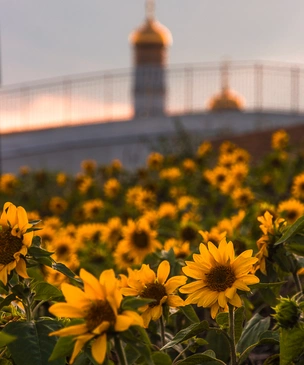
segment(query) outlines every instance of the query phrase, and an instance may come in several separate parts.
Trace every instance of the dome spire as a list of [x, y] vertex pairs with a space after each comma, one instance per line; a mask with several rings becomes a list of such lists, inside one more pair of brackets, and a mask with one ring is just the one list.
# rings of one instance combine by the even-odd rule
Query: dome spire
[[153, 0], [146, 0], [146, 19], [149, 21], [153, 21], [155, 18], [155, 1]]

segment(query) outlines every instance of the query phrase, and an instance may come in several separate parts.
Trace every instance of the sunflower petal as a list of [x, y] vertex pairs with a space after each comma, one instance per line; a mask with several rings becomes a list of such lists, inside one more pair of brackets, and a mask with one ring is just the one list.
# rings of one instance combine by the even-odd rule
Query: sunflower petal
[[83, 280], [84, 284], [84, 291], [89, 298], [93, 300], [100, 299], [100, 300], [104, 300], [105, 298], [105, 294], [97, 278], [96, 278], [91, 274], [84, 269], [82, 269], [84, 268], [80, 269], [80, 278]]
[[53, 336], [57, 336], [62, 337], [60, 336], [77, 335], [81, 335], [87, 333], [88, 330], [86, 325], [84, 322], [83, 324], [75, 325], [67, 327], [64, 328], [53, 332], [48, 335]]
[[160, 284], [164, 284], [166, 281], [169, 275], [170, 271], [170, 265], [168, 261], [167, 260], [163, 260], [158, 267], [157, 272], [157, 277], [158, 281]]
[[92, 347], [92, 353], [93, 357], [96, 361], [98, 364], [102, 364], [104, 361], [106, 355], [107, 347], [107, 338], [106, 334], [104, 334], [100, 336], [93, 342]]
[[76, 307], [81, 308], [90, 304], [92, 302], [91, 301], [80, 288], [74, 286], [66, 283], [61, 284], [61, 289], [67, 303], [71, 304]]
[[50, 313], [51, 313], [58, 317], [81, 318], [84, 318], [85, 314], [83, 310], [72, 305], [65, 303], [56, 303], [49, 308]]
[[171, 277], [169, 280], [168, 278], [168, 280], [164, 286], [167, 294], [172, 294], [178, 287], [183, 285], [186, 283], [187, 279], [187, 277], [182, 275], [178, 276]]

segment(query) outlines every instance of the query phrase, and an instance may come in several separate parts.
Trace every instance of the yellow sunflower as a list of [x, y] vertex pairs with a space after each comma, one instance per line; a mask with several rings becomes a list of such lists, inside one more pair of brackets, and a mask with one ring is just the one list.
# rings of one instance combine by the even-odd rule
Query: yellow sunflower
[[31, 246], [33, 235], [33, 231], [27, 232], [32, 226], [28, 221], [27, 214], [24, 208], [20, 206], [17, 207], [10, 202], [4, 203], [4, 205], [0, 220], [0, 280], [6, 285], [8, 276], [14, 268], [21, 277], [28, 278], [26, 270], [26, 263], [24, 259], [27, 253], [27, 249]]
[[236, 208], [246, 208], [254, 199], [254, 195], [251, 190], [250, 188], [238, 187], [233, 191], [232, 196], [233, 203]]
[[122, 235], [122, 223], [120, 218], [118, 217], [113, 217], [108, 220], [107, 224], [106, 224], [102, 227], [101, 236], [102, 241], [106, 243], [110, 249], [115, 248]]
[[156, 239], [157, 235], [157, 231], [152, 229], [149, 223], [146, 219], [139, 219], [138, 221], [128, 220], [127, 225], [123, 227], [122, 232], [123, 239], [119, 241], [117, 248], [114, 254], [115, 261], [119, 267], [122, 262], [118, 259], [124, 256], [129, 265], [124, 266], [126, 267], [130, 266], [130, 263], [137, 265], [141, 264], [146, 256], [150, 253], [154, 252], [158, 249], [161, 249], [162, 247], [161, 243]]
[[57, 303], [50, 307], [49, 311], [57, 317], [66, 317], [83, 319], [83, 323], [61, 329], [50, 334], [52, 336], [75, 336], [75, 342], [74, 349], [70, 361], [71, 365], [76, 357], [87, 342], [94, 340], [92, 344], [92, 354], [95, 360], [98, 364], [102, 364], [106, 356], [108, 336], [116, 332], [123, 332], [133, 325], [143, 325], [143, 321], [139, 315], [132, 311], [119, 311], [122, 299], [119, 287], [119, 282], [115, 277], [114, 270], [106, 270], [101, 273], [99, 280], [83, 269], [80, 269], [80, 276], [84, 284], [84, 291], [76, 287], [66, 283], [62, 284], [61, 288], [67, 303]]
[[157, 274], [147, 265], [143, 264], [140, 269], [134, 271], [128, 268], [129, 278], [125, 281], [128, 287], [121, 288], [122, 294], [128, 296], [137, 296], [144, 298], [154, 299], [155, 301], [149, 304], [139, 308], [144, 322], [144, 327], [148, 327], [151, 320], [156, 320], [160, 318], [163, 312], [163, 305], [166, 304], [170, 307], [175, 307], [184, 306], [184, 301], [179, 296], [174, 293], [178, 288], [186, 283], [187, 279], [184, 275], [175, 276], [168, 279], [170, 271], [170, 264], [167, 260], [161, 262], [158, 267]]
[[291, 199], [286, 200], [281, 202], [278, 206], [278, 214], [285, 218], [289, 224], [293, 223], [304, 214], [304, 204], [302, 204], [299, 200], [291, 198]]
[[281, 150], [285, 149], [288, 145], [289, 141], [289, 136], [285, 130], [281, 129], [273, 133], [271, 137], [271, 145], [274, 150]]
[[183, 267], [183, 272], [188, 276], [196, 280], [188, 284], [179, 289], [181, 293], [188, 294], [185, 304], [197, 304], [198, 306], [211, 307], [211, 314], [212, 318], [216, 317], [218, 311], [228, 311], [228, 303], [239, 308], [242, 302], [237, 292], [238, 289], [244, 291], [250, 291], [249, 285], [254, 284], [259, 282], [259, 278], [249, 273], [253, 269], [253, 264], [257, 262], [257, 258], [252, 257], [252, 250], [246, 250], [237, 257], [235, 257], [234, 247], [231, 241], [227, 243], [226, 238], [222, 238], [218, 248], [211, 242], [208, 243], [208, 249], [202, 242], [199, 247], [200, 253], [192, 255], [194, 262], [190, 261], [186, 261], [187, 266]]
[[147, 165], [149, 169], [154, 170], [158, 170], [160, 169], [162, 165], [164, 160], [164, 156], [161, 154], [157, 152], [153, 152], [151, 153], [150, 153], [147, 159]]
[[119, 181], [115, 178], [110, 178], [110, 179], [106, 181], [103, 187], [104, 192], [105, 196], [111, 199], [116, 197], [120, 191], [121, 190], [121, 186]]
[[196, 153], [197, 158], [201, 159], [202, 158], [212, 150], [212, 145], [209, 141], [205, 141], [199, 145], [197, 150]]
[[65, 212], [68, 206], [68, 204], [66, 200], [60, 197], [56, 196], [51, 198], [49, 204], [49, 208], [52, 213], [56, 215], [60, 215]]
[[304, 199], [304, 172], [294, 177], [293, 182], [291, 189], [291, 192], [294, 197], [300, 199]]

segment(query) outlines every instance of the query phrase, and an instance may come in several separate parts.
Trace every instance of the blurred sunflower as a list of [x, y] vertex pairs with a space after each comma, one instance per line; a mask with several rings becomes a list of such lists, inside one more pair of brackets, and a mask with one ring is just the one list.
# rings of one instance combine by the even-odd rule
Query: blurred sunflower
[[275, 150], [279, 150], [279, 151], [284, 149], [288, 146], [289, 140], [289, 136], [285, 130], [281, 129], [273, 133], [271, 137], [271, 147]]
[[201, 235], [203, 239], [203, 243], [207, 244], [210, 241], [216, 245], [218, 245], [221, 240], [225, 237], [226, 237], [227, 233], [226, 231], [222, 231], [219, 227], [213, 227], [209, 230], [211, 231], [205, 231], [199, 230], [199, 234]]
[[163, 312], [163, 305], [167, 305], [170, 307], [176, 307], [183, 306], [184, 302], [175, 292], [178, 288], [186, 283], [187, 279], [184, 275], [172, 277], [168, 279], [170, 271], [170, 266], [169, 262], [165, 260], [160, 263], [157, 270], [157, 276], [155, 273], [148, 265], [143, 264], [140, 269], [134, 271], [128, 268], [128, 278], [125, 282], [127, 283], [127, 287], [122, 287], [121, 290], [122, 294], [128, 296], [138, 296], [142, 298], [154, 299], [154, 302], [139, 308], [144, 322], [144, 327], [148, 327], [151, 320], [155, 321], [161, 317]]
[[304, 200], [304, 173], [302, 173], [294, 177], [291, 189], [291, 193], [295, 198], [302, 199]]
[[28, 222], [27, 214], [24, 208], [20, 206], [17, 207], [10, 202], [4, 203], [4, 205], [0, 220], [0, 280], [6, 285], [8, 276], [13, 269], [16, 269], [17, 274], [24, 278], [28, 278], [26, 270], [26, 263], [25, 258], [28, 249], [31, 245], [33, 236], [33, 231], [27, 232], [33, 225]]
[[233, 203], [236, 208], [246, 208], [254, 199], [254, 195], [251, 190], [250, 188], [238, 187], [233, 192], [231, 198], [232, 196]]
[[279, 203], [277, 210], [278, 214], [285, 218], [289, 224], [290, 224], [294, 223], [297, 219], [304, 215], [304, 204], [302, 204], [299, 200], [292, 198], [287, 200], [286, 200]]
[[102, 209], [104, 206], [104, 204], [101, 199], [93, 199], [84, 202], [82, 208], [84, 212], [85, 219], [94, 219]]
[[110, 179], [106, 181], [103, 187], [104, 192], [105, 196], [111, 199], [116, 197], [121, 189], [121, 186], [119, 182], [116, 178], [110, 178]]
[[215, 187], [219, 187], [226, 179], [229, 173], [229, 170], [223, 166], [216, 166], [214, 169], [210, 170], [206, 170], [203, 172], [203, 176], [211, 185]]
[[58, 186], [62, 187], [66, 185], [67, 181], [67, 175], [63, 172], [59, 172], [56, 177], [56, 182]]
[[226, 238], [222, 238], [218, 248], [211, 242], [208, 243], [208, 249], [202, 242], [199, 247], [200, 253], [192, 255], [194, 261], [186, 261], [186, 266], [182, 268], [183, 272], [188, 276], [196, 280], [179, 288], [180, 293], [189, 294], [184, 304], [197, 304], [198, 306], [211, 307], [211, 314], [212, 318], [216, 317], [218, 311], [228, 311], [228, 303], [236, 307], [242, 306], [242, 302], [236, 290], [249, 291], [250, 289], [248, 286], [259, 282], [259, 278], [254, 275], [250, 274], [254, 264], [259, 260], [252, 256], [252, 250], [247, 250], [243, 252], [237, 257], [235, 257], [233, 242], [226, 243]]
[[79, 353], [86, 343], [93, 340], [91, 349], [93, 357], [98, 364], [102, 364], [105, 358], [107, 350], [107, 342], [115, 333], [126, 331], [130, 326], [137, 325], [143, 326], [142, 318], [136, 313], [132, 311], [124, 311], [120, 312], [120, 307], [122, 300], [122, 296], [113, 270], [106, 270], [101, 273], [99, 280], [83, 269], [80, 269], [80, 276], [84, 284], [84, 291], [76, 287], [69, 284], [62, 284], [61, 288], [67, 302], [65, 303], [57, 303], [50, 307], [49, 311], [56, 316], [83, 319], [83, 323], [67, 327], [51, 333], [50, 335], [62, 337], [69, 336], [74, 336], [75, 340], [74, 349], [69, 363], [72, 364]]
[[18, 183], [18, 179], [17, 178], [14, 174], [10, 173], [5, 173], [0, 176], [0, 191], [3, 193], [11, 195], [15, 190], [16, 187]]
[[196, 163], [192, 160], [192, 159], [188, 158], [182, 161], [182, 167], [186, 174], [192, 174], [196, 171], [197, 167]]
[[174, 252], [176, 258], [183, 258], [183, 259], [189, 256], [190, 256], [191, 252], [190, 247], [190, 243], [187, 241], [184, 242], [180, 240], [173, 238], [169, 238], [171, 239], [166, 240], [164, 244], [164, 249], [165, 251], [169, 251], [172, 248]]
[[149, 169], [154, 170], [159, 170], [162, 166], [164, 160], [164, 156], [161, 154], [157, 152], [153, 152], [151, 153], [150, 153], [147, 159], [147, 162], [146, 162]]
[[141, 212], [151, 209], [155, 206], [156, 202], [156, 195], [152, 191], [144, 189], [141, 189], [135, 197], [134, 202], [133, 202], [135, 207]]
[[171, 168], [162, 169], [159, 173], [159, 175], [160, 179], [165, 180], [166, 180], [169, 182], [175, 182], [179, 180], [182, 176], [180, 169], [176, 167], [169, 167]]
[[198, 148], [197, 147], [196, 155], [198, 159], [201, 159], [209, 153], [212, 149], [212, 144], [208, 141], [204, 141], [204, 142], [200, 144]]
[[134, 221], [129, 219], [127, 225], [123, 227], [122, 232], [123, 239], [119, 242], [116, 250], [114, 254], [115, 261], [117, 265], [117, 259], [123, 255], [127, 255], [129, 260], [130, 260], [136, 265], [140, 265], [148, 254], [154, 252], [162, 247], [161, 243], [156, 239], [157, 235], [157, 231], [153, 230], [146, 219], [139, 219], [138, 221]]
[[118, 217], [113, 217], [108, 220], [108, 222], [102, 227], [101, 232], [101, 237], [102, 241], [106, 243], [111, 249], [115, 248], [117, 244], [122, 237], [122, 223], [120, 218]]
[[96, 161], [92, 159], [87, 159], [89, 160], [83, 160], [81, 163], [81, 167], [85, 174], [89, 175], [93, 175], [95, 172], [97, 167], [97, 163]]
[[68, 204], [66, 200], [60, 197], [56, 196], [55, 196], [51, 198], [49, 204], [49, 208], [52, 213], [56, 215], [60, 215], [65, 212], [68, 206]]
[[160, 219], [173, 219], [176, 217], [177, 213], [177, 206], [172, 203], [168, 202], [164, 202], [159, 205], [158, 211], [158, 215]]

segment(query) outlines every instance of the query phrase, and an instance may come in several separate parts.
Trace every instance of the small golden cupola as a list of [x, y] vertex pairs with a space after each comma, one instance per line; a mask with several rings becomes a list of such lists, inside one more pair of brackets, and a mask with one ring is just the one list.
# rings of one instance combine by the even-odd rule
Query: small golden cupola
[[222, 87], [221, 91], [210, 99], [207, 104], [207, 109], [210, 111], [240, 111], [244, 109], [245, 103], [243, 97], [240, 96], [234, 91], [229, 87], [229, 80], [228, 82], [229, 76], [228, 63], [224, 63], [222, 67], [221, 74], [221, 81]]
[[162, 115], [165, 113], [166, 87], [166, 83], [165, 70], [167, 62], [167, 51], [168, 47], [172, 42], [172, 37], [170, 31], [156, 20], [154, 14], [154, 0], [146, 0], [146, 18], [143, 24], [131, 33], [129, 40], [133, 49], [134, 78], [133, 81], [134, 117], [146, 117]]

